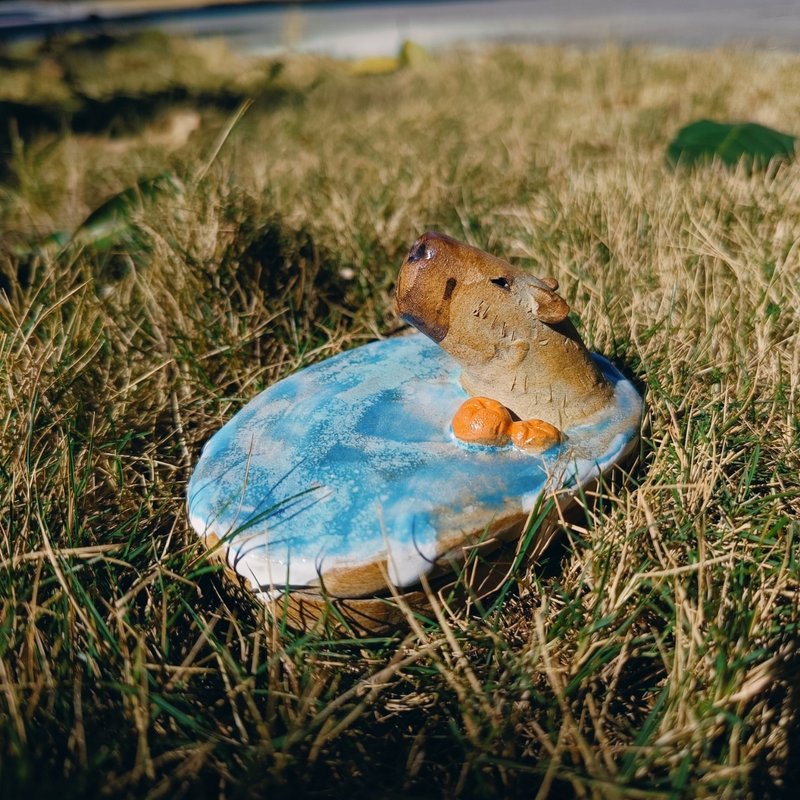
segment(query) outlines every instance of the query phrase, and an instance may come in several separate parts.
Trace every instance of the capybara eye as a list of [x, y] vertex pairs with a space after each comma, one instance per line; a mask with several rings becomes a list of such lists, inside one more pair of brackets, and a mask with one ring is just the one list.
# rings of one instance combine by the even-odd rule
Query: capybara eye
[[507, 291], [509, 291], [511, 286], [510, 281], [506, 278], [501, 276], [496, 278], [490, 279], [490, 282], [494, 284]]

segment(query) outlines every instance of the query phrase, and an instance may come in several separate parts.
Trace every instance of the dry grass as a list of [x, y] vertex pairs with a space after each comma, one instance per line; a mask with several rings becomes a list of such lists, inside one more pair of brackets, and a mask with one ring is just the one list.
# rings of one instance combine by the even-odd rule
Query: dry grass
[[[202, 125], [172, 151], [150, 144], [150, 128], [127, 136], [125, 152], [98, 132], [11, 129], [0, 194], [0, 266], [8, 299], [0, 310], [0, 795], [14, 796], [322, 796], [729, 797], [790, 795], [798, 777], [798, 584], [800, 475], [800, 165], [756, 175], [710, 167], [693, 173], [668, 170], [662, 157], [669, 137], [683, 124], [702, 115], [750, 119], [800, 133], [799, 58], [730, 52], [672, 53], [611, 49], [521, 48], [454, 54], [388, 76], [352, 77], [342, 65], [304, 60], [262, 70], [282, 88], [247, 113], [204, 176], [199, 178], [228, 112], [201, 106]], [[285, 632], [225, 581], [191, 536], [184, 512], [184, 486], [202, 443], [254, 392], [305, 364], [397, 329], [389, 292], [403, 253], [418, 232], [435, 227], [559, 279], [591, 346], [615, 358], [647, 392], [647, 410], [639, 467], [536, 569], [513, 582], [497, 601], [462, 617], [441, 612], [387, 639], [347, 640]], [[136, 215], [135, 234], [149, 254], [143, 263], [82, 253], [21, 256], [25, 240], [78, 224], [101, 199], [167, 166], [181, 174], [187, 190]]]

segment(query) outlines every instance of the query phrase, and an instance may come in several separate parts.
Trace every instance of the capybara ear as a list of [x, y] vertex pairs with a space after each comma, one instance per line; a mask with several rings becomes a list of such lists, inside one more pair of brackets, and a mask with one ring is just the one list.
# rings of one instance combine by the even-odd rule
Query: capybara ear
[[556, 292], [559, 287], [559, 283], [556, 279], [551, 277], [549, 277], [540, 279], [542, 283], [543, 283], [549, 288]]
[[541, 321], [547, 324], [556, 324], [562, 322], [567, 316], [570, 310], [566, 301], [553, 291], [533, 286], [531, 289], [532, 298], [536, 307], [535, 313], [537, 318]]

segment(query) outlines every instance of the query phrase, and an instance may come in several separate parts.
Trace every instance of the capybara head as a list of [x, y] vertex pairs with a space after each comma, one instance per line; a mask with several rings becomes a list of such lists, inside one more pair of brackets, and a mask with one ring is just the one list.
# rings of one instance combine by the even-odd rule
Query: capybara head
[[403, 318], [438, 343], [466, 367], [476, 366], [491, 359], [519, 361], [533, 339], [554, 334], [546, 327], [561, 324], [568, 316], [569, 306], [555, 291], [556, 281], [538, 279], [496, 257], [439, 233], [427, 232], [415, 242], [402, 265], [396, 287], [397, 308]]

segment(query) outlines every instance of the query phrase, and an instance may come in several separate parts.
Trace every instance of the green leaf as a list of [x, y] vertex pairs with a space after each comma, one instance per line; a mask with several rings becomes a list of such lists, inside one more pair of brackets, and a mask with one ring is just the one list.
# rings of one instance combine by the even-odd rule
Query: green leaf
[[92, 212], [78, 228], [72, 238], [72, 244], [92, 245], [99, 249], [107, 249], [116, 244], [119, 239], [131, 230], [131, 220], [134, 214], [142, 210], [146, 204], [154, 201], [164, 195], [178, 196], [182, 188], [180, 183], [174, 174], [164, 171], [152, 178], [144, 179], [108, 199]]
[[796, 137], [755, 123], [723, 123], [710, 120], [700, 120], [686, 126], [680, 130], [667, 149], [667, 158], [672, 165], [692, 166], [717, 159], [729, 166], [736, 166], [741, 160], [750, 166], [764, 168], [773, 160], [788, 160], [794, 156]]

